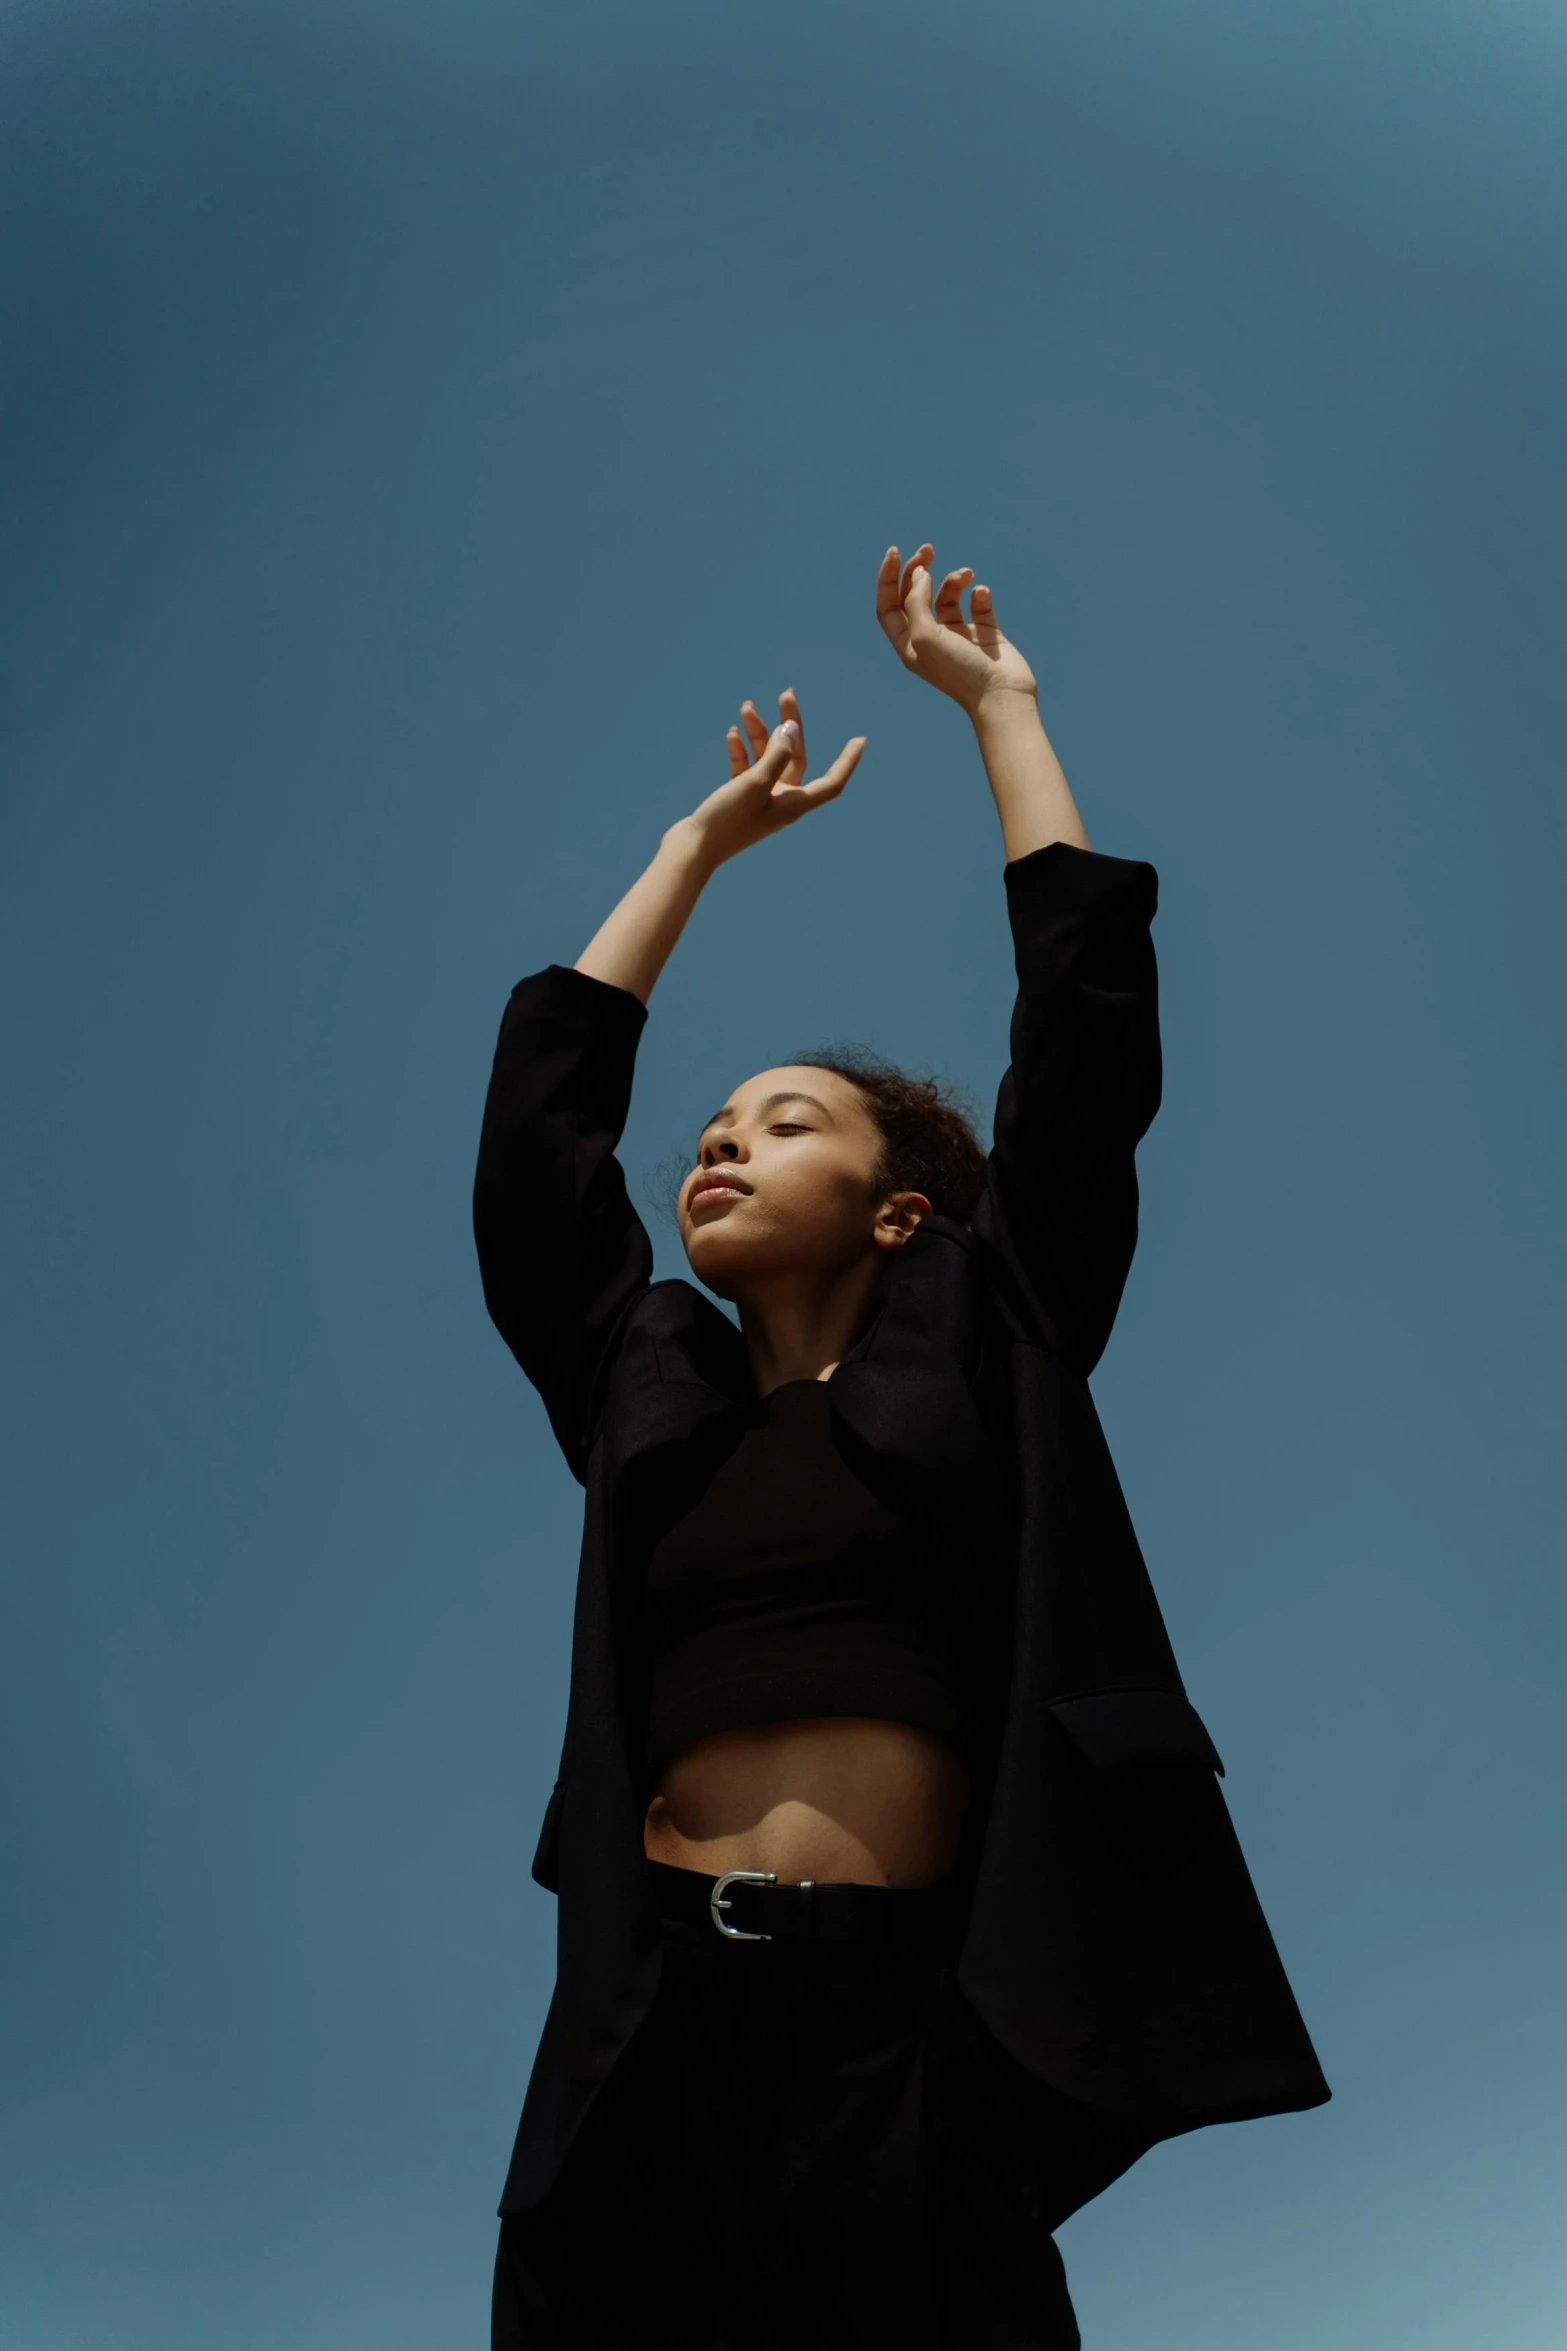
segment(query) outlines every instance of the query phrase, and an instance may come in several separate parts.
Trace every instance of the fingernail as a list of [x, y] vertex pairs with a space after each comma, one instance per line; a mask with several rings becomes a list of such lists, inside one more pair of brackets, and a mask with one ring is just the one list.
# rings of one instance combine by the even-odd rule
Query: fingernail
[[794, 720], [788, 720], [783, 723], [782, 731], [792, 746], [800, 741], [800, 728]]

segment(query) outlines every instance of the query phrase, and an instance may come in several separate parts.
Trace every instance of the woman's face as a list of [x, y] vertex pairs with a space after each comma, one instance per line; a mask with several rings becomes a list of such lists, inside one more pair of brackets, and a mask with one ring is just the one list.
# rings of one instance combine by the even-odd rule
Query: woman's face
[[739, 1087], [700, 1134], [696, 1165], [681, 1185], [678, 1204], [679, 1229], [693, 1273], [718, 1296], [739, 1301], [753, 1283], [783, 1275], [830, 1279], [881, 1248], [896, 1247], [931, 1205], [920, 1193], [885, 1193], [874, 1180], [882, 1138], [860, 1090], [836, 1073], [810, 1066], [791, 1066], [764, 1071]]

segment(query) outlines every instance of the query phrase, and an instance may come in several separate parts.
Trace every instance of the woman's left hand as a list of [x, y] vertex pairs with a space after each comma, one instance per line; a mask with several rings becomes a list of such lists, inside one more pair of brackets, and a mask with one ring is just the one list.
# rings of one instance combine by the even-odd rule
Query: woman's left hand
[[802, 720], [798, 700], [791, 688], [779, 696], [780, 725], [770, 733], [752, 701], [741, 704], [740, 721], [727, 729], [729, 780], [710, 793], [676, 830], [700, 842], [704, 857], [715, 866], [839, 796], [865, 749], [865, 737], [852, 737], [824, 774], [809, 782]]
[[877, 579], [877, 612], [880, 625], [905, 666], [956, 701], [973, 717], [993, 697], [1011, 695], [1037, 696], [1037, 681], [1022, 653], [1003, 635], [996, 621], [989, 588], [973, 584], [968, 620], [962, 610], [962, 595], [975, 579], [971, 566], [949, 572], [932, 593], [933, 546], [925, 542], [902, 564], [895, 544], [883, 556]]

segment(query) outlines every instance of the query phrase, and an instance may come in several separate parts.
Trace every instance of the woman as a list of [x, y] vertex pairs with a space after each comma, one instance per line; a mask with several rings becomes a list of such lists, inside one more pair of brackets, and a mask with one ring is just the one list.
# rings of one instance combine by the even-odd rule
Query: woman
[[858, 737], [812, 782], [794, 695], [770, 735], [750, 703], [729, 733], [730, 779], [677, 824], [577, 962], [523, 980], [506, 1010], [486, 1109], [474, 1206], [486, 1299], [587, 1492], [564, 1753], [533, 1870], [559, 1897], [559, 1970], [501, 2206], [493, 2343], [502, 2347], [896, 2345], [903, 2351], [1056, 2351], [1079, 2340], [1051, 2231], [1156, 2141], [1203, 2124], [1313, 2105], [1328, 2095], [1230, 1828], [1211, 1742], [1185, 1694], [1086, 1386], [1112, 1324], [1136, 1238], [1135, 1148], [1160, 1098], [1151, 867], [1094, 854], [1038, 716], [1035, 679], [967, 568], [933, 586], [931, 546], [881, 562], [877, 615], [904, 667], [968, 713], [1000, 819], [1019, 989], [989, 1158], [939, 1092], [862, 1057], [818, 1056], [746, 1078], [703, 1128], [677, 1207], [690, 1267], [739, 1324], [683, 1281], [651, 1283], [651, 1253], [615, 1160], [648, 996], [715, 868], [841, 793], [862, 753]]

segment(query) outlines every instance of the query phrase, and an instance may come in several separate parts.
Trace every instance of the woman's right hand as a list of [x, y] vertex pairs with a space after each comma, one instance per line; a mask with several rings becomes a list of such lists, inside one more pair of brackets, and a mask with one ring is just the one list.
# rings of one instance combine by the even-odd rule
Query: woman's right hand
[[866, 737], [851, 738], [825, 774], [807, 783], [805, 742], [798, 701], [791, 689], [779, 696], [780, 725], [770, 733], [752, 702], [742, 703], [739, 722], [728, 729], [729, 780], [710, 794], [677, 828], [699, 843], [705, 860], [715, 866], [840, 795], [864, 750]]
[[[880, 625], [906, 668], [952, 698], [976, 721], [983, 706], [1037, 701], [1037, 682], [1027, 660], [998, 626], [990, 588], [976, 583], [972, 566], [946, 573], [938, 589], [933, 587], [934, 546], [925, 541], [902, 563], [896, 544], [887, 549], [877, 573], [877, 611]], [[962, 593], [971, 588], [971, 618], [964, 618]]]

